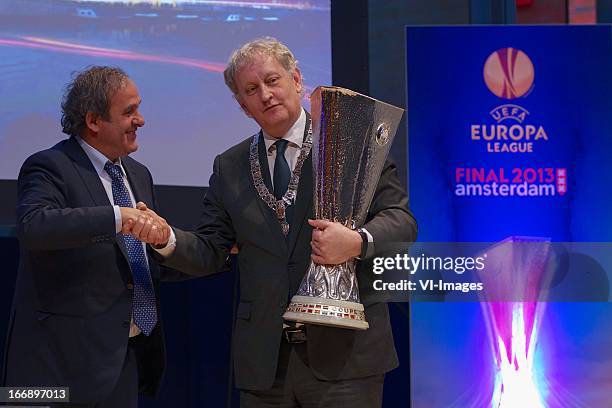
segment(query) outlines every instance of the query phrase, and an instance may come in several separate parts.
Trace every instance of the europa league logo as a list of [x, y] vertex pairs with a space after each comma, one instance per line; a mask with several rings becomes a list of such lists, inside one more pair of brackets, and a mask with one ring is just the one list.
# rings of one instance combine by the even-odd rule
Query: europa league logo
[[484, 66], [483, 74], [485, 82], [489, 90], [494, 94], [499, 97], [507, 99], [513, 99], [518, 98], [526, 94], [530, 89], [534, 81], [534, 67], [530, 59], [523, 51], [513, 48], [502, 48], [492, 53], [487, 59]]

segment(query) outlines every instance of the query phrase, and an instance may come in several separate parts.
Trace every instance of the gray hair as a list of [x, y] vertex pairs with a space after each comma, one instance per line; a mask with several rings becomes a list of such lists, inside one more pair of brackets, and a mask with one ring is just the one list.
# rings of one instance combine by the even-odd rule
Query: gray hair
[[225, 83], [235, 96], [239, 94], [236, 83], [236, 76], [238, 71], [250, 63], [255, 56], [269, 56], [275, 58], [278, 63], [288, 72], [292, 74], [297, 67], [298, 62], [287, 46], [276, 39], [271, 37], [262, 37], [249, 42], [233, 52], [224, 71], [224, 75]]
[[106, 66], [91, 66], [83, 71], [77, 72], [72, 81], [66, 87], [61, 106], [62, 112], [61, 123], [63, 133], [74, 136], [79, 136], [86, 127], [86, 112], [92, 112], [106, 120], [110, 119], [109, 109], [112, 96], [126, 85], [129, 78], [125, 72], [119, 68]]

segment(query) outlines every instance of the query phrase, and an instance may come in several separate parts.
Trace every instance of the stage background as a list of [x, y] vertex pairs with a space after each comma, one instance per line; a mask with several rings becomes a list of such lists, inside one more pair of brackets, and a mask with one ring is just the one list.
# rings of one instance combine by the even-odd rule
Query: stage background
[[[612, 242], [611, 173], [609, 158], [612, 152], [612, 31], [609, 25], [593, 26], [407, 27], [406, 40], [411, 205], [419, 222], [419, 242], [496, 242], [512, 236], [530, 236], [560, 242]], [[609, 272], [584, 255], [568, 253], [567, 264], [557, 267], [552, 285], [570, 285], [571, 291], [560, 302], [547, 304], [535, 351], [535, 371], [544, 377], [537, 384], [548, 407], [607, 407], [612, 379], [612, 311]], [[484, 318], [479, 303], [444, 303], [444, 295], [435, 303], [412, 303], [412, 401], [415, 408], [483, 406], [491, 387], [493, 362]]]
[[156, 182], [162, 185], [207, 186], [215, 156], [258, 130], [255, 123], [246, 118], [223, 81], [222, 73], [231, 52], [246, 41], [267, 35], [281, 38], [296, 53], [303, 74], [307, 93], [316, 85], [329, 85], [331, 80], [330, 5], [328, 0], [241, 1], [173, 0], [128, 1], [120, 0], [98, 0], [94, 1], [54, 0], [42, 2], [30, 0], [5, 0], [0, 5], [0, 37], [2, 94], [11, 96], [0, 101], [0, 179], [15, 179], [23, 162], [30, 153], [52, 146], [61, 136], [59, 104], [60, 97], [73, 72], [90, 65], [116, 65], [125, 70], [138, 86], [143, 102], [140, 110], [147, 123], [139, 132], [140, 148], [132, 156], [148, 165]]
[[[405, 25], [458, 24], [506, 24], [515, 22], [512, 12], [513, 0], [332, 0], [330, 5], [332, 68], [332, 84], [352, 89], [402, 107], [406, 107], [405, 76]], [[228, 294], [234, 293], [235, 273], [226, 273], [212, 278], [168, 285], [162, 287], [163, 307], [167, 338], [168, 368], [165, 381], [158, 400], [141, 399], [143, 407], [206, 407], [237, 406], [236, 399], [232, 400], [229, 367], [229, 344], [234, 301]], [[18, 245], [14, 235], [16, 184], [14, 180], [0, 180], [0, 249], [3, 261], [0, 291], [0, 350], [3, 347], [18, 261]], [[394, 303], [389, 306], [401, 366], [386, 376], [384, 406], [389, 408], [408, 407], [410, 380], [408, 321], [409, 309], [407, 304]], [[196, 187], [184, 185], [161, 185], [158, 179], [156, 189], [163, 215], [174, 225], [188, 229], [192, 227], [199, 216], [201, 199], [206, 190], [207, 177], [201, 176]], [[407, 139], [397, 135], [391, 153], [398, 165], [401, 180], [406, 181], [408, 164], [406, 156]], [[232, 125], [232, 135], [247, 137], [236, 129], [242, 126], [252, 129], [254, 125], [233, 106], [227, 112], [239, 119]], [[612, 22], [612, 0], [597, 1], [597, 17], [600, 22]], [[0, 94], [6, 99], [22, 96], [6, 93], [6, 81], [0, 81]], [[150, 116], [142, 134], [142, 147], [147, 143], [145, 132], [155, 127]], [[44, 129], [57, 137], [49, 145], [63, 137], [58, 133], [59, 125], [51, 124], [52, 128]], [[52, 99], [58, 108], [61, 93], [59, 87]], [[210, 100], [208, 94], [200, 93], [195, 102]], [[217, 305], [214, 316], [205, 307], [208, 303]], [[289, 41], [272, 30], [262, 34], [278, 35], [283, 41]], [[193, 43], [197, 53], [200, 42], [196, 38]], [[154, 88], [172, 85], [165, 81]], [[215, 87], [227, 92], [219, 82]], [[0, 55], [4, 55], [5, 48], [0, 46]], [[300, 63], [309, 63], [299, 55]], [[272, 21], [270, 27], [282, 26]], [[146, 100], [142, 108], [153, 103]], [[168, 133], [173, 141], [176, 134]], [[19, 151], [23, 158], [27, 152]], [[70, 72], [78, 67], [69, 67]]]

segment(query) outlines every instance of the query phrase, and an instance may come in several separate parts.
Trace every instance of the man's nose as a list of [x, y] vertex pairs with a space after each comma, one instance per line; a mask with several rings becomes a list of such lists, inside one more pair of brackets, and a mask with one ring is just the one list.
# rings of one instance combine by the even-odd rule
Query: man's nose
[[270, 88], [268, 86], [264, 85], [261, 88], [261, 97], [262, 101], [266, 101], [270, 99], [272, 96], [272, 92]]
[[139, 127], [140, 127], [144, 126], [145, 122], [145, 120], [142, 114], [138, 113], [134, 119], [134, 124]]

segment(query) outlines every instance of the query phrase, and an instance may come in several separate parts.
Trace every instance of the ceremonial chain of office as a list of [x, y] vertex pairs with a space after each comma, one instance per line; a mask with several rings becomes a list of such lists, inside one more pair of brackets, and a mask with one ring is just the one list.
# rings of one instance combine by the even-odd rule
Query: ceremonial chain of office
[[260, 198], [266, 203], [268, 207], [274, 211], [281, 226], [283, 234], [287, 236], [289, 232], [289, 225], [286, 218], [286, 208], [293, 203], [296, 197], [302, 168], [303, 164], [311, 150], [312, 144], [312, 123], [311, 121], [307, 135], [303, 143], [286, 192], [280, 200], [276, 200], [275, 196], [266, 186], [263, 180], [261, 168], [259, 160], [258, 147], [260, 133], [253, 136], [252, 142], [250, 148], [250, 165], [251, 175], [256, 189]]

